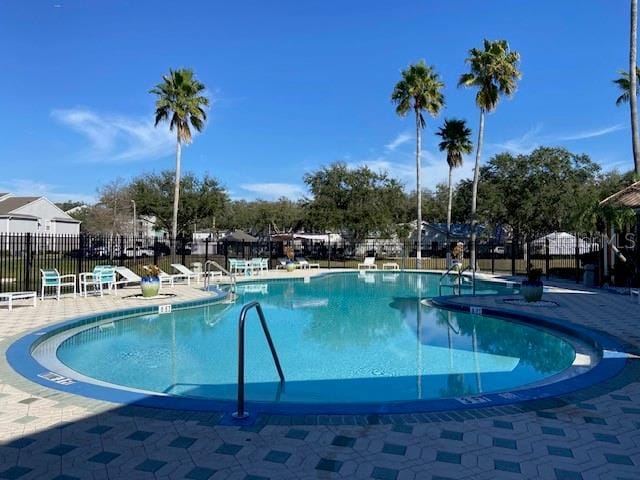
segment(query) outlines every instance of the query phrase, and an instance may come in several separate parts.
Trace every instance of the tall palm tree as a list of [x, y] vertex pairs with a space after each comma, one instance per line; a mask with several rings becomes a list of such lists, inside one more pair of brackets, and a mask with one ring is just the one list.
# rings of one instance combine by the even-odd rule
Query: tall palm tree
[[470, 140], [471, 131], [466, 125], [466, 121], [457, 119], [445, 119], [444, 125], [435, 133], [443, 139], [439, 144], [439, 151], [447, 151], [447, 162], [449, 167], [448, 184], [448, 189], [447, 232], [447, 236], [449, 236], [451, 228], [452, 195], [453, 191], [452, 186], [452, 170], [463, 165], [463, 155], [471, 153], [473, 146], [471, 139]]
[[[624, 70], [618, 70], [620, 77], [612, 81], [618, 86], [620, 94], [616, 100], [616, 106], [620, 106], [625, 103], [629, 102], [630, 98], [630, 86], [629, 73]], [[640, 68], [636, 67], [636, 76], [640, 78]]]
[[632, 143], [634, 159], [634, 168], [636, 174], [640, 173], [640, 134], [638, 130], [638, 114], [637, 91], [637, 76], [631, 73], [637, 71], [636, 65], [637, 47], [637, 0], [631, 0], [630, 5], [630, 41], [629, 64], [629, 98], [631, 122], [632, 139]]
[[470, 68], [470, 72], [461, 75], [457, 86], [472, 87], [477, 88], [476, 103], [480, 111], [480, 117], [472, 191], [471, 220], [471, 263], [474, 273], [476, 269], [476, 254], [475, 245], [477, 220], [476, 216], [477, 206], [477, 195], [479, 176], [479, 167], [483, 143], [485, 114], [493, 111], [497, 106], [501, 95], [512, 96], [516, 89], [517, 80], [521, 78], [521, 72], [517, 69], [520, 57], [517, 52], [511, 51], [506, 40], [491, 41], [484, 39], [484, 50], [474, 48], [469, 51], [469, 56], [466, 61]]
[[422, 113], [425, 111], [435, 117], [444, 106], [444, 98], [442, 91], [444, 84], [440, 79], [434, 68], [423, 61], [410, 65], [400, 73], [402, 78], [395, 86], [390, 98], [396, 106], [396, 113], [403, 118], [411, 111], [415, 112], [416, 135], [416, 176], [417, 210], [417, 268], [421, 268], [422, 196], [420, 173], [421, 169], [421, 130], [427, 125]]
[[163, 76], [163, 81], [149, 91], [157, 97], [155, 107], [155, 126], [164, 121], [169, 120], [169, 129], [176, 132], [176, 158], [172, 229], [171, 256], [175, 257], [175, 248], [178, 232], [177, 224], [180, 188], [181, 144], [189, 144], [192, 140], [191, 126], [199, 133], [204, 127], [207, 116], [205, 109], [209, 104], [209, 100], [203, 93], [206, 87], [194, 77], [192, 69], [183, 69], [173, 70], [169, 69], [169, 74]]

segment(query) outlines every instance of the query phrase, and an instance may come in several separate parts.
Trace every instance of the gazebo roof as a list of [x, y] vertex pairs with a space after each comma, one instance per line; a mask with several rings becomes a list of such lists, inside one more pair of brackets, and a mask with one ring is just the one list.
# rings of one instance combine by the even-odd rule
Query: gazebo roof
[[638, 181], [601, 201], [599, 205], [612, 205], [640, 209], [640, 181]]
[[233, 242], [256, 242], [258, 239], [252, 236], [241, 230], [235, 230], [222, 238], [222, 241]]

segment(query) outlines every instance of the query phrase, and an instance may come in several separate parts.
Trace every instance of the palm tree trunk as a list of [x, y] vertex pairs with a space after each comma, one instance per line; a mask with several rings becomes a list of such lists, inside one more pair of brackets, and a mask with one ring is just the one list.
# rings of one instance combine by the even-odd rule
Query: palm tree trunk
[[471, 220], [471, 235], [470, 258], [471, 266], [474, 273], [476, 269], [476, 232], [477, 220], [476, 216], [477, 206], [477, 195], [479, 179], [479, 171], [481, 154], [483, 145], [484, 123], [484, 109], [480, 108], [480, 120], [477, 145], [472, 191]]
[[178, 212], [180, 188], [180, 177], [181, 155], [181, 143], [180, 138], [178, 135], [176, 146], [176, 156], [175, 179], [174, 196], [173, 207], [172, 230], [171, 252], [172, 262], [176, 262], [177, 225], [178, 219]]
[[636, 174], [640, 173], [640, 135], [638, 131], [638, 116], [637, 93], [636, 57], [637, 55], [637, 0], [631, 0], [630, 25], [629, 81], [630, 107], [632, 138], [632, 143], [634, 159], [634, 168]]
[[417, 205], [417, 239], [416, 268], [421, 270], [421, 252], [422, 244], [421, 240], [422, 230], [422, 209], [421, 186], [421, 133], [420, 112], [416, 109], [416, 183]]
[[451, 228], [452, 216], [452, 192], [453, 194], [452, 185], [452, 168], [453, 167], [449, 166], [448, 185], [448, 199], [447, 222], [447, 236], [449, 236]]

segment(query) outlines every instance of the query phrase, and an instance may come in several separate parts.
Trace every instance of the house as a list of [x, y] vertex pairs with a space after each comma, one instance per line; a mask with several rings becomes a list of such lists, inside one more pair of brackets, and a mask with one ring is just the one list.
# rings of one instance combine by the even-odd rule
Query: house
[[9, 193], [0, 193], [0, 233], [23, 234], [27, 233], [42, 234], [57, 234], [78, 235], [80, 230], [80, 221], [73, 218], [45, 197], [27, 197], [15, 196]]

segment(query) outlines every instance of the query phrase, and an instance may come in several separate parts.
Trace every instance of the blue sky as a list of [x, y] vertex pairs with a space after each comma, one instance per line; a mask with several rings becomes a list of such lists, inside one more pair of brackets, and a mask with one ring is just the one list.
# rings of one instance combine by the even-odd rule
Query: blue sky
[[[447, 116], [467, 119], [475, 137], [478, 120], [473, 91], [456, 88], [469, 48], [481, 45], [483, 39], [505, 39], [521, 54], [523, 78], [513, 99], [504, 101], [487, 119], [485, 160], [498, 151], [526, 152], [540, 145], [562, 145], [577, 153], [586, 153], [606, 168], [632, 169], [627, 107], [615, 107], [617, 93], [611, 81], [628, 63], [628, 2], [591, 0], [516, 2], [509, 0], [443, 2], [434, 0], [388, 2], [381, 0], [318, 1], [172, 2], [153, 0], [90, 2], [82, 0], [17, 1], [0, 2], [0, 39], [3, 73], [0, 77], [0, 146], [2, 169], [0, 188], [22, 194], [48, 194], [53, 200], [95, 198], [97, 187], [117, 177], [174, 167], [174, 142], [166, 127], [156, 129], [152, 126], [154, 99], [148, 92], [171, 67], [190, 66], [207, 86], [213, 102], [206, 130], [183, 153], [183, 168], [198, 173], [207, 172], [219, 178], [234, 198], [273, 198], [285, 194], [295, 199], [304, 194], [303, 174], [336, 161], [386, 170], [406, 183], [407, 190], [415, 186], [413, 118], [398, 119], [388, 97], [403, 67], [422, 58], [436, 67], [445, 83], [446, 108], [437, 119], [428, 119], [424, 142], [423, 183], [430, 188], [447, 177], [444, 156], [437, 151], [434, 131]], [[457, 179], [470, 176], [472, 157], [456, 173]]]

